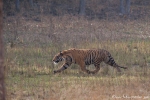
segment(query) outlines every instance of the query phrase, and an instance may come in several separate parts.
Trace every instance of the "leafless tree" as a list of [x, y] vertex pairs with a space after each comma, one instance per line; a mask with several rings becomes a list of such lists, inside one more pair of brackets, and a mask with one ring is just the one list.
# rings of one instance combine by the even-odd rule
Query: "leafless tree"
[[[19, 11], [20, 11], [20, 0], [16, 0], [15, 2], [16, 10]], [[28, 0], [31, 6], [32, 8], [34, 4], [33, 1], [33, 0]]]
[[120, 0], [120, 14], [123, 15], [125, 14], [126, 15], [130, 14], [130, 8], [131, 0]]
[[5, 89], [4, 76], [4, 64], [3, 66], [4, 61], [3, 58], [4, 60], [3, 55], [3, 48], [2, 35], [2, 8], [3, 2], [4, 1], [0, 0], [0, 100], [6, 100], [5, 93]]
[[85, 15], [85, 0], [80, 0], [79, 13], [81, 15]]

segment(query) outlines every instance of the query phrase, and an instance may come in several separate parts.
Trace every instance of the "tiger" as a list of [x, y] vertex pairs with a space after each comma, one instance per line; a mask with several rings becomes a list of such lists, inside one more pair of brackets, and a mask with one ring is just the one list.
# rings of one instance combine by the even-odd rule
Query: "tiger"
[[[65, 50], [61, 52], [61, 51], [57, 54], [56, 54], [52, 60], [54, 63], [55, 64], [60, 63], [58, 62], [64, 61], [64, 63], [58, 70], [54, 70], [54, 74], [57, 73], [59, 73], [68, 68], [72, 63], [77, 64], [80, 66], [82, 71], [87, 73], [88, 74], [96, 74], [100, 69], [100, 63], [103, 62], [113, 67], [119, 72], [121, 72], [120, 68], [127, 69], [127, 67], [123, 67], [116, 64], [113, 57], [111, 55], [107, 50], [101, 49], [80, 49], [70, 48], [72, 49]], [[94, 64], [95, 68], [96, 69], [91, 71], [87, 69], [86, 70], [86, 65], [92, 65], [90, 64]]]

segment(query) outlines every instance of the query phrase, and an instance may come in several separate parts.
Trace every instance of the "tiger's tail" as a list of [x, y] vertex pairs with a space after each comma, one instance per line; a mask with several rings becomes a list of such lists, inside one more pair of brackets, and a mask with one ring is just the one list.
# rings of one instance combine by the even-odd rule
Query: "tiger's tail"
[[114, 59], [110, 54], [107, 59], [108, 59], [106, 63], [112, 66], [118, 70], [118, 72], [121, 72], [120, 68], [127, 69], [127, 67], [124, 67], [120, 66], [117, 64], [116, 63]]
[[127, 67], [123, 67], [116, 64], [116, 63], [113, 65], [117, 70], [119, 72], [121, 72], [120, 68], [127, 69]]

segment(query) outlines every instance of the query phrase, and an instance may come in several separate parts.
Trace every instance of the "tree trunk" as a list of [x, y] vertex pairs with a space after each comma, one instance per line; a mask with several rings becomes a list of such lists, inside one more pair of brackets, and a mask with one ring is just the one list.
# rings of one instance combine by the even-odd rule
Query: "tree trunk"
[[[15, 2], [16, 10], [17, 11], [19, 12], [20, 10], [20, 0], [16, 0]], [[31, 8], [33, 8], [34, 4], [33, 0], [28, 0], [27, 2], [29, 2]], [[25, 5], [28, 7], [28, 4]], [[25, 2], [27, 1], [25, 0], [23, 1]]]
[[80, 0], [79, 13], [79, 15], [85, 15], [85, 0]]
[[120, 13], [123, 14], [125, 13], [124, 8], [124, 0], [120, 0]]
[[33, 0], [29, 0], [29, 2], [31, 6], [32, 8], [34, 4], [33, 5]]
[[4, 76], [4, 64], [3, 66], [4, 61], [3, 54], [3, 47], [2, 34], [2, 8], [3, 2], [4, 1], [0, 0], [0, 100], [6, 100], [6, 99], [5, 95], [6, 97], [5, 93], [5, 89]]
[[16, 0], [15, 4], [16, 6], [16, 11], [20, 11], [20, 0]]
[[128, 14], [126, 15], [130, 14], [130, 8], [131, 0], [120, 0], [120, 11], [121, 15]]
[[126, 14], [130, 14], [130, 8], [131, 0], [126, 0]]

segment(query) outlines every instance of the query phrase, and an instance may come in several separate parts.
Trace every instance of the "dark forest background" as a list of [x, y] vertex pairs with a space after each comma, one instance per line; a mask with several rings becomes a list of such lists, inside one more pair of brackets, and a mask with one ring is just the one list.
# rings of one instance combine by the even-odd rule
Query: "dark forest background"
[[[75, 16], [82, 15], [83, 15], [91, 19], [96, 18], [100, 19], [104, 19], [113, 18], [113, 19], [117, 16], [128, 15], [130, 18], [135, 19], [142, 18], [146, 15], [150, 13], [149, 9], [150, 1], [148, 0], [3, 0], [4, 4], [4, 8], [3, 9], [6, 16], [4, 17], [10, 16], [14, 16], [18, 14], [18, 12], [21, 16], [28, 17], [32, 18], [31, 17], [39, 15], [39, 14], [57, 16], [61, 16], [67, 14]], [[35, 18], [33, 19], [38, 21], [41, 19], [39, 18]]]

